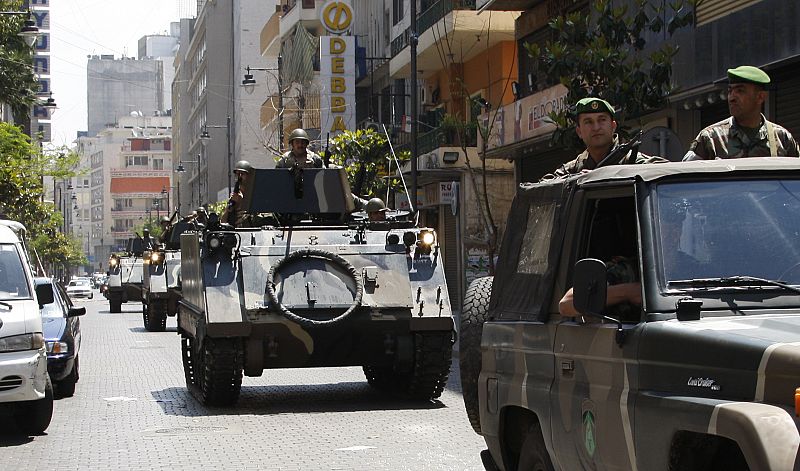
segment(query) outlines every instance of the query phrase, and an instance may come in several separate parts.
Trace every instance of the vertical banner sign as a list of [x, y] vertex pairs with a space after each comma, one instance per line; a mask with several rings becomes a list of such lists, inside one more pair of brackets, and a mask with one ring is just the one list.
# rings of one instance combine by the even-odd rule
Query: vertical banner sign
[[355, 38], [348, 34], [353, 21], [353, 10], [348, 1], [329, 1], [320, 9], [321, 21], [331, 35], [320, 37], [320, 78], [322, 87], [320, 119], [322, 135], [336, 135], [343, 131], [355, 129], [355, 76], [356, 72], [355, 55]]
[[[31, 9], [32, 16], [40, 33], [34, 46], [33, 68], [39, 82], [39, 89], [37, 93], [41, 100], [48, 98], [51, 90], [50, 76], [51, 72], [50, 39], [50, 0], [28, 0], [24, 6]], [[31, 126], [33, 132], [38, 133], [40, 142], [50, 142], [51, 138], [50, 120], [51, 109], [38, 105], [34, 105], [31, 114], [32, 121]]]

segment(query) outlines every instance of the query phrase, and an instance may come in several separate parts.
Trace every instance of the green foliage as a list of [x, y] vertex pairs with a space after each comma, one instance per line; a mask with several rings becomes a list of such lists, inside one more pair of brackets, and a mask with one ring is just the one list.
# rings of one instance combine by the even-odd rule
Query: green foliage
[[[638, 117], [663, 107], [671, 90], [672, 61], [679, 50], [667, 41], [675, 32], [693, 23], [693, 9], [687, 7], [697, 0], [678, 0], [674, 3], [645, 0], [634, 0], [621, 5], [619, 0], [597, 0], [590, 3], [592, 9], [553, 18], [549, 24], [556, 37], [541, 47], [536, 44], [525, 44], [530, 55], [541, 62], [545, 83], [562, 83], [568, 90], [567, 103], [574, 103], [587, 96], [598, 96], [607, 100], [619, 110], [615, 119], [621, 124], [627, 119]], [[573, 131], [574, 127], [569, 118], [569, 109], [549, 115], [558, 128], [553, 137], [557, 144], [579, 148], [583, 146]], [[657, 37], [661, 39], [657, 47], [648, 47], [647, 38]], [[620, 132], [624, 135], [626, 130], [620, 126]]]
[[[387, 189], [387, 182], [392, 185], [393, 190], [400, 190], [400, 183], [398, 178], [384, 179], [388, 172], [391, 152], [388, 142], [385, 136], [370, 129], [352, 131], [346, 131], [330, 139], [328, 151], [331, 164], [341, 166], [346, 169], [350, 185], [353, 193], [367, 198], [376, 196], [384, 199]], [[401, 164], [410, 159], [410, 154], [406, 151], [398, 154]], [[397, 175], [397, 168], [393, 163], [391, 175]]]
[[[34, 76], [32, 65], [32, 59], [33, 49], [25, 43], [24, 39], [18, 35], [27, 17], [23, 15], [0, 15], [0, 102], [9, 104], [17, 121], [20, 122], [28, 116], [30, 107], [35, 99], [35, 95], [39, 88]], [[22, 11], [24, 1], [20, 0], [0, 0], [0, 10], [5, 11]]]
[[53, 176], [58, 179], [75, 175], [71, 170], [78, 162], [78, 155], [60, 148], [54, 152], [43, 153], [37, 146], [31, 144], [30, 139], [17, 127], [11, 124], [0, 122], [0, 203], [0, 211], [9, 218], [23, 223], [29, 231], [31, 244], [44, 263], [48, 265], [82, 263], [86, 261], [80, 241], [61, 233], [60, 228], [63, 223], [63, 216], [56, 211], [52, 203], [43, 201], [44, 189], [42, 185], [43, 175]]

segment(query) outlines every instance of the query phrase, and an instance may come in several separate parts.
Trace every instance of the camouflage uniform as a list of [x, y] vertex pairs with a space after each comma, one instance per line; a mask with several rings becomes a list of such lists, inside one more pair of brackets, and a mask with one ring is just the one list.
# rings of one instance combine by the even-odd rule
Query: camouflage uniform
[[[597, 163], [590, 157], [588, 149], [577, 156], [577, 158], [562, 165], [552, 173], [545, 175], [542, 180], [561, 178], [580, 173], [585, 170], [592, 170], [596, 168]], [[638, 152], [636, 158], [632, 160], [631, 152], [628, 152], [617, 164], [642, 164], [667, 162], [667, 160], [656, 156], [651, 156]], [[615, 135], [612, 145], [607, 155], [614, 151], [619, 145], [619, 137]]]
[[762, 115], [762, 123], [758, 131], [758, 140], [753, 142], [744, 130], [738, 126], [733, 117], [729, 117], [702, 130], [692, 143], [683, 161], [720, 159], [727, 158], [762, 157], [771, 155], [767, 122], [773, 127], [775, 135], [776, 156], [800, 157], [800, 150], [797, 143], [789, 132], [781, 126], [770, 122]]
[[306, 159], [303, 161], [298, 161], [291, 150], [283, 154], [276, 164], [276, 168], [292, 168], [295, 163], [304, 168], [321, 168], [325, 167], [323, 159], [317, 154], [309, 150], [306, 151]]

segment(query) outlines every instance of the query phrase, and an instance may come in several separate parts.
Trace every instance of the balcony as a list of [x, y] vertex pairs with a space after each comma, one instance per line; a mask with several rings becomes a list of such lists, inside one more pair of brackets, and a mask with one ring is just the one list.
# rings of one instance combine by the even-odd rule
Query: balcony
[[282, 6], [283, 12], [280, 21], [279, 33], [281, 38], [286, 38], [293, 33], [295, 27], [298, 23], [302, 23], [310, 31], [315, 31], [322, 26], [314, 0], [304, 0], [300, 1], [294, 0], [284, 1]]
[[261, 55], [274, 57], [280, 54], [280, 21], [282, 12], [279, 6], [261, 30], [260, 37], [260, 45]]
[[[477, 130], [469, 127], [466, 131], [466, 141], [462, 143], [462, 136], [458, 132], [437, 128], [426, 133], [419, 135], [417, 147], [418, 155], [426, 154], [443, 147], [452, 147], [456, 148], [467, 147], [475, 147], [477, 144]], [[411, 142], [406, 142], [394, 148], [396, 152], [407, 151], [411, 151]]]
[[[419, 39], [417, 49], [417, 68], [429, 75], [446, 67], [439, 46], [445, 39], [451, 43], [460, 45], [457, 49], [458, 57], [450, 57], [447, 62], [465, 63], [498, 43], [515, 40], [515, 21], [520, 13], [516, 11], [493, 12], [490, 35], [486, 31], [486, 18], [475, 11], [475, 0], [439, 0], [433, 3], [418, 16], [417, 26]], [[389, 75], [396, 78], [410, 77], [410, 30], [406, 29], [391, 41], [391, 57]], [[460, 51], [465, 51], [462, 57]]]

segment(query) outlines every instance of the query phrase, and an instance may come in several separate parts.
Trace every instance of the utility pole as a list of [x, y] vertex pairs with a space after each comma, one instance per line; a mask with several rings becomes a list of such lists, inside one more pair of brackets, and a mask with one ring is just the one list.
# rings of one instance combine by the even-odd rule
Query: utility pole
[[415, 213], [417, 212], [417, 167], [418, 145], [418, 129], [417, 125], [418, 109], [417, 59], [417, 0], [410, 0], [410, 13], [411, 17], [410, 36], [411, 81], [410, 85], [411, 89], [411, 188], [408, 197], [411, 210]]

